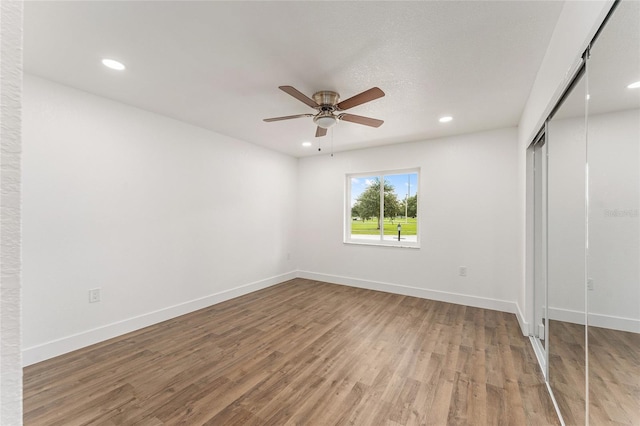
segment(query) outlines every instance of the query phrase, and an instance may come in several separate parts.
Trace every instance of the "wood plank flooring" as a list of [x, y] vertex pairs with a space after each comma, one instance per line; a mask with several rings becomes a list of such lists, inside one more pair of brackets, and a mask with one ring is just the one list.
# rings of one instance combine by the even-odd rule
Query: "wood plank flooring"
[[24, 373], [24, 424], [29, 425], [205, 425], [283, 425], [288, 424], [431, 425], [552, 425], [559, 424], [528, 339], [522, 336], [515, 315], [505, 313], [301, 279], [296, 279], [25, 368]]
[[[589, 364], [589, 424], [594, 425], [640, 425], [640, 334], [588, 326]], [[586, 412], [585, 401], [585, 335], [585, 326], [558, 321], [550, 321], [550, 350], [549, 367], [550, 383], [566, 424], [571, 425], [584, 425]]]
[[585, 326], [581, 325], [554, 320], [549, 320], [549, 382], [566, 425], [586, 425], [586, 408], [585, 401], [586, 384], [585, 377], [586, 372], [585, 337]]
[[588, 326], [589, 364], [589, 381], [590, 425], [602, 424], [640, 425], [640, 334]]

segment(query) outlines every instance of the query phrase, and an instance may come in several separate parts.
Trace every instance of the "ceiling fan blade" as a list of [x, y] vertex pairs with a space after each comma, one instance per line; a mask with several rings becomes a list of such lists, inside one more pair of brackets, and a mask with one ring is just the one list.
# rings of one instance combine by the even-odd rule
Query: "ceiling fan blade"
[[372, 118], [366, 117], [350, 114], [341, 114], [339, 117], [341, 120], [355, 123], [373, 127], [380, 127], [385, 121]]
[[273, 118], [263, 119], [263, 121], [268, 122], [280, 121], [285, 120], [298, 118], [305, 117], [311, 117], [314, 115], [312, 114], [297, 114], [299, 115], [295, 115], [278, 117]]
[[315, 109], [318, 105], [316, 102], [293, 87], [291, 86], [279, 86], [279, 90], [280, 89], [290, 95], [311, 107]]
[[316, 132], [315, 137], [322, 137], [326, 135], [327, 131], [327, 129], [318, 126]]
[[340, 110], [346, 110], [351, 108], [362, 104], [379, 98], [385, 96], [383, 91], [377, 87], [372, 88], [352, 97], [345, 100], [337, 104], [337, 108]]

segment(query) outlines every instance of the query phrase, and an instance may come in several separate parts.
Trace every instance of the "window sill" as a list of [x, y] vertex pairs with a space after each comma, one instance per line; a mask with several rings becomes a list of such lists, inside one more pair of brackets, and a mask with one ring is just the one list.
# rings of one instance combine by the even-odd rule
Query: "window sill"
[[343, 241], [343, 244], [350, 245], [368, 246], [385, 247], [397, 248], [410, 249], [420, 249], [419, 243], [407, 243], [403, 244], [402, 242], [398, 244], [398, 243], [380, 241], [352, 240]]

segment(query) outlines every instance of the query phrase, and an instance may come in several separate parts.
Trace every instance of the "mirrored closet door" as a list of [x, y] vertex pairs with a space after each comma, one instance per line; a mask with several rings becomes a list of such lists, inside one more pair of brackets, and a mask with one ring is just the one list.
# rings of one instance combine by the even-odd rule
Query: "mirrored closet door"
[[634, 88], [634, 83], [640, 86], [640, 1], [624, 1], [619, 3], [591, 49], [587, 65], [589, 88], [587, 142], [588, 186], [587, 312], [588, 334], [588, 383], [589, 391], [588, 420], [591, 425], [613, 424], [640, 425], [640, 87]]
[[623, 0], [615, 3], [610, 14], [584, 56], [580, 71], [546, 122], [547, 168], [547, 325], [548, 383], [566, 425], [640, 425], [640, 2]]
[[547, 123], [548, 150], [548, 312], [549, 316], [548, 333], [548, 381], [566, 423], [573, 425], [585, 424], [586, 384], [586, 341], [585, 326], [586, 304], [584, 292], [585, 284], [585, 260], [586, 222], [585, 205], [586, 121], [585, 111], [586, 83], [585, 74], [581, 73], [571, 90]]

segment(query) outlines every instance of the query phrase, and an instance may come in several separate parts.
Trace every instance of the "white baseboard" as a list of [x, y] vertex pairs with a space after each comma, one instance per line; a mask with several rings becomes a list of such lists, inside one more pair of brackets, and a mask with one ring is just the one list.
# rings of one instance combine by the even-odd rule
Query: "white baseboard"
[[548, 308], [548, 315], [551, 320], [555, 320], [565, 322], [576, 324], [585, 325], [585, 313], [579, 311], [564, 309], [552, 308]]
[[262, 289], [296, 278], [298, 274], [294, 271], [254, 282], [165, 308], [120, 321], [31, 347], [22, 349], [23, 366], [26, 366], [116, 337], [152, 325], [201, 309]]
[[589, 325], [592, 326], [623, 331], [636, 333], [640, 333], [640, 320], [636, 319], [627, 318], [591, 313], [588, 316]]
[[[640, 333], [640, 320], [636, 319], [613, 316], [594, 313], [588, 313], [588, 324], [592, 326], [616, 330], [636, 333]], [[555, 308], [549, 308], [548, 312], [550, 320], [555, 320], [583, 325], [585, 324], [585, 312]]]
[[516, 310], [515, 314], [516, 316], [522, 332], [523, 336], [529, 336], [533, 333], [531, 333], [530, 325], [525, 319], [525, 317], [522, 312], [519, 305], [518, 306], [517, 301], [515, 304]]
[[475, 307], [516, 314], [522, 330], [528, 330], [528, 326], [524, 320], [515, 302], [508, 301], [434, 290], [368, 280], [318, 273], [307, 271], [298, 271], [298, 277], [303, 278], [348, 286], [404, 295], [445, 302]]

